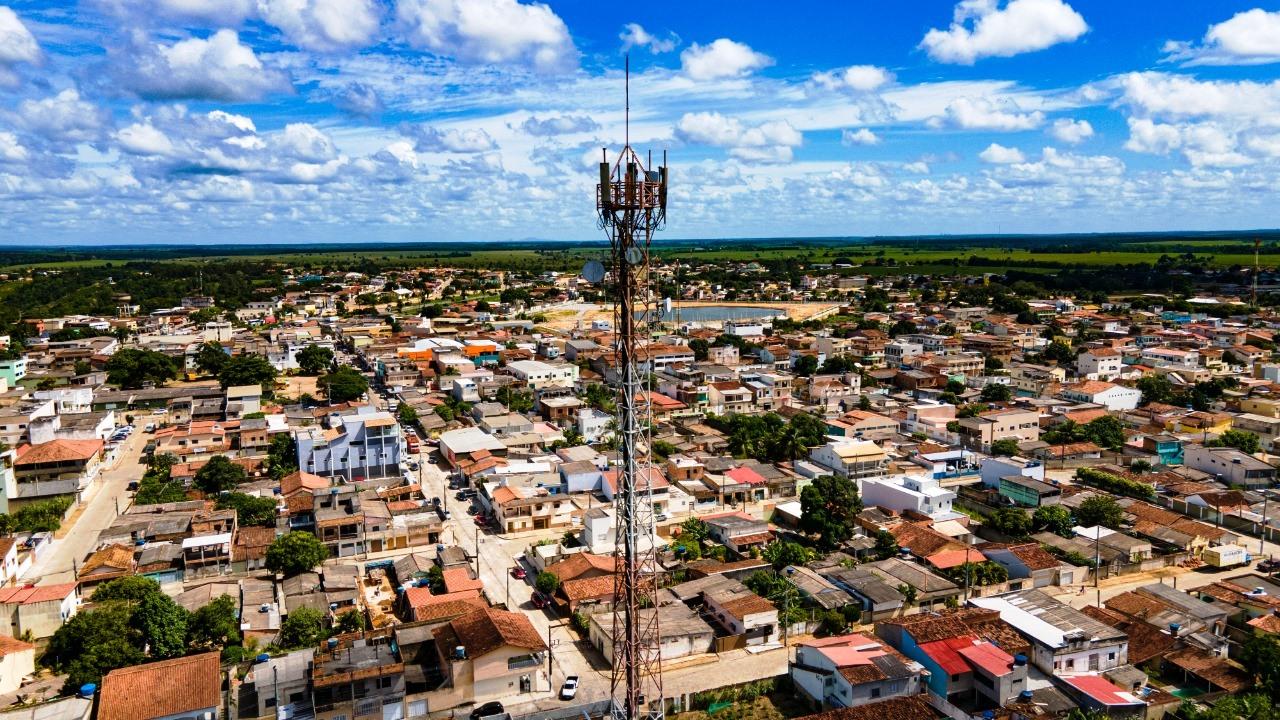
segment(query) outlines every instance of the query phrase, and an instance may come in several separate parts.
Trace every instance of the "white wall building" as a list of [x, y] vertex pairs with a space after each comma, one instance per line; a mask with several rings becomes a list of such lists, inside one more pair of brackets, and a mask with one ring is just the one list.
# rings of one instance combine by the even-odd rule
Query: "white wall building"
[[940, 487], [940, 480], [930, 477], [908, 475], [882, 478], [865, 478], [861, 484], [861, 493], [865, 506], [879, 506], [899, 512], [910, 510], [926, 515], [937, 521], [957, 519], [960, 515], [952, 510], [952, 503], [956, 496], [956, 492]]
[[522, 360], [509, 363], [506, 367], [511, 374], [530, 388], [539, 389], [550, 387], [572, 387], [578, 379], [579, 370], [576, 365], [564, 363], [552, 364], [534, 360]]

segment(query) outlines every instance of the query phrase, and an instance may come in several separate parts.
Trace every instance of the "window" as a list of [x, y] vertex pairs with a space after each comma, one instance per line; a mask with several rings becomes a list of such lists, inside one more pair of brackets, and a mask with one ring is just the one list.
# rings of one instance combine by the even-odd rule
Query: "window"
[[881, 694], [881, 690], [879, 687], [871, 688], [870, 698], [879, 698]]

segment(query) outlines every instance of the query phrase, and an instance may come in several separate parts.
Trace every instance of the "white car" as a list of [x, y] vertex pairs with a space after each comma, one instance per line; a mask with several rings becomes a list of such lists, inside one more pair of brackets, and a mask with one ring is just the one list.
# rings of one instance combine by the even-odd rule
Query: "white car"
[[579, 677], [575, 675], [567, 677], [560, 690], [559, 697], [563, 700], [570, 700], [575, 697], [579, 686]]

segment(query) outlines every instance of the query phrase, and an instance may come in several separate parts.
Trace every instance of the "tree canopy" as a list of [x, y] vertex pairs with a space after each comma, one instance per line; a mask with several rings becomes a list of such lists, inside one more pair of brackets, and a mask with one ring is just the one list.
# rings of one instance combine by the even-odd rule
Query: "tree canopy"
[[862, 503], [855, 483], [847, 478], [832, 476], [820, 476], [812, 481], [801, 493], [802, 516], [800, 526], [806, 533], [816, 537], [816, 543], [820, 549], [832, 550], [853, 536], [856, 527], [855, 518], [862, 509]]
[[215, 455], [208, 460], [195, 474], [193, 483], [195, 487], [209, 495], [213, 495], [232, 490], [247, 480], [246, 472], [243, 468], [224, 455]]
[[1095, 495], [1082, 502], [1076, 512], [1076, 519], [1078, 524], [1086, 527], [1101, 526], [1113, 529], [1117, 529], [1123, 521], [1123, 509], [1112, 496]]
[[169, 356], [159, 352], [136, 348], [124, 348], [114, 352], [105, 365], [109, 383], [128, 389], [138, 388], [148, 383], [159, 386], [178, 376], [179, 368], [177, 362]]
[[333, 403], [348, 402], [362, 398], [368, 389], [368, 381], [359, 371], [348, 365], [341, 365], [336, 370], [321, 377], [319, 382], [325, 389], [328, 400]]
[[335, 356], [331, 349], [312, 343], [296, 353], [295, 359], [302, 374], [314, 376], [325, 372], [331, 365]]
[[237, 522], [240, 527], [256, 526], [263, 527], [274, 527], [276, 518], [276, 501], [271, 497], [262, 497], [236, 492], [228, 492], [219, 496], [217, 503], [217, 509], [232, 509], [236, 511]]
[[277, 376], [277, 370], [263, 355], [248, 353], [230, 358], [218, 375], [219, 381], [223, 388], [235, 386], [260, 385], [265, 393], [271, 391]]
[[266, 565], [270, 570], [288, 575], [294, 575], [311, 570], [322, 563], [328, 556], [328, 550], [313, 534], [302, 531], [292, 531], [275, 539], [268, 548], [265, 559]]
[[220, 344], [213, 342], [207, 342], [201, 345], [195, 360], [197, 368], [206, 374], [217, 376], [223, 369], [231, 358]]
[[291, 610], [281, 625], [279, 637], [279, 644], [286, 649], [294, 649], [316, 647], [325, 639], [326, 635], [324, 616], [319, 610], [304, 606]]

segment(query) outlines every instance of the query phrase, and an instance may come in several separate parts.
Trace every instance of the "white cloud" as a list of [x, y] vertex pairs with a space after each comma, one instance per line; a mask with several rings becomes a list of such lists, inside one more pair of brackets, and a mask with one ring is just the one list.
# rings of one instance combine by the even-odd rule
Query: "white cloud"
[[310, 123], [289, 123], [275, 139], [276, 145], [285, 156], [307, 163], [325, 163], [337, 157], [338, 152], [331, 138]]
[[1252, 118], [1260, 122], [1272, 124], [1280, 123], [1280, 80], [1264, 83], [1249, 81], [1201, 81], [1189, 76], [1154, 72], [1134, 72], [1120, 77], [1122, 93], [1120, 102], [1142, 114], [1175, 117], [1214, 116]]
[[120, 130], [116, 135], [117, 142], [122, 149], [130, 153], [140, 155], [168, 155], [174, 152], [173, 143], [164, 133], [149, 123], [134, 123]]
[[6, 131], [0, 131], [0, 161], [11, 162], [17, 163], [26, 161], [29, 155], [28, 151], [21, 143], [14, 133]]
[[207, 38], [189, 38], [170, 45], [158, 45], [141, 49], [125, 69], [125, 83], [143, 97], [149, 99], [176, 99], [181, 98], [241, 101], [257, 100], [275, 92], [292, 92], [292, 86], [283, 72], [265, 66], [250, 47], [240, 42], [238, 34], [234, 30], [222, 29]]
[[33, 35], [13, 10], [6, 6], [0, 6], [0, 86], [16, 86], [19, 78], [12, 70], [13, 66], [22, 63], [38, 63], [42, 58], [40, 47]]
[[576, 65], [577, 54], [564, 21], [545, 4], [526, 4], [511, 0], [399, 0], [396, 9], [398, 19], [407, 31], [407, 40], [416, 47], [469, 62], [498, 63], [526, 62], [541, 71], [558, 71]]
[[264, 21], [278, 28], [289, 42], [304, 49], [328, 52], [368, 46], [373, 40], [381, 23], [381, 7], [373, 0], [258, 0], [259, 13]]
[[1166, 61], [1184, 61], [1189, 65], [1220, 65], [1273, 63], [1280, 61], [1280, 11], [1269, 12], [1260, 8], [1239, 12], [1226, 21], [1210, 26], [1200, 44], [1172, 41], [1165, 44]]
[[468, 154], [473, 153], [480, 153], [496, 149], [497, 145], [493, 139], [485, 130], [477, 128], [460, 129], [450, 128], [443, 131], [434, 127], [417, 124], [402, 123], [398, 128], [401, 134], [413, 140], [417, 152], [447, 152]]
[[1041, 50], [1063, 42], [1074, 41], [1089, 29], [1081, 15], [1061, 0], [1009, 0], [1002, 9], [998, 0], [963, 0], [955, 7], [953, 22], [947, 30], [933, 29], [926, 34], [920, 45], [935, 61], [968, 65], [983, 57], [1008, 57], [1023, 53]]
[[856, 130], [846, 129], [842, 131], [841, 138], [843, 144], [847, 146], [856, 145], [870, 146], [878, 144], [881, 140], [875, 133], [866, 128], [860, 128]]
[[99, 0], [101, 4], [109, 6], [119, 14], [135, 13], [142, 17], [155, 15], [171, 19], [190, 21], [216, 26], [232, 26], [237, 25], [255, 14], [254, 0], [150, 0]]
[[17, 113], [19, 123], [29, 131], [55, 141], [76, 143], [81, 142], [91, 142], [98, 139], [107, 120], [106, 113], [96, 105], [82, 98], [76, 89], [66, 89], [53, 96], [38, 100], [24, 100], [19, 104]]
[[1181, 152], [1194, 167], [1237, 167], [1250, 164], [1257, 160], [1248, 153], [1267, 157], [1271, 156], [1265, 136], [1251, 136], [1241, 148], [1239, 134], [1232, 129], [1216, 122], [1182, 123], [1163, 123], [1144, 118], [1128, 118], [1130, 136], [1124, 147], [1135, 152], [1164, 155], [1176, 150]]
[[669, 33], [666, 38], [660, 38], [650, 33], [637, 23], [627, 23], [618, 38], [623, 42], [622, 50], [626, 51], [636, 47], [646, 48], [653, 54], [658, 54], [670, 52], [678, 46], [680, 39], [675, 33]]
[[948, 104], [942, 116], [930, 119], [930, 124], [935, 127], [948, 126], [969, 130], [1015, 131], [1028, 130], [1039, 127], [1044, 122], [1044, 115], [1041, 111], [1021, 112], [1012, 102], [998, 103], [986, 97], [977, 98], [961, 97]]
[[598, 129], [599, 125], [587, 115], [556, 115], [540, 119], [532, 116], [525, 120], [520, 126], [523, 131], [533, 136], [550, 136], [574, 133], [587, 132]]
[[854, 65], [841, 70], [815, 73], [812, 79], [814, 83], [823, 88], [830, 89], [850, 90], [857, 92], [870, 92], [878, 89], [894, 80], [894, 75], [886, 69], [871, 65]]
[[1094, 130], [1091, 124], [1084, 120], [1074, 120], [1067, 118], [1058, 118], [1049, 129], [1049, 134], [1059, 141], [1071, 144], [1076, 144], [1094, 135]]
[[978, 155], [983, 162], [994, 164], [1006, 164], [1021, 163], [1025, 161], [1023, 153], [1017, 148], [1006, 147], [995, 143], [992, 143]]
[[366, 83], [358, 82], [352, 82], [331, 95], [332, 102], [340, 109], [350, 114], [362, 117], [372, 117], [381, 114], [385, 109], [384, 103], [376, 89]]
[[720, 38], [707, 45], [693, 44], [681, 53], [682, 70], [691, 80], [700, 81], [741, 77], [774, 64], [774, 60], [766, 55], [755, 51], [747, 45], [725, 38]]
[[731, 156], [750, 162], [783, 163], [792, 160], [792, 148], [801, 145], [803, 141], [802, 133], [785, 120], [771, 121], [754, 126], [747, 125], [735, 118], [730, 118], [715, 112], [685, 113], [676, 125], [676, 136], [686, 142], [728, 148]]

